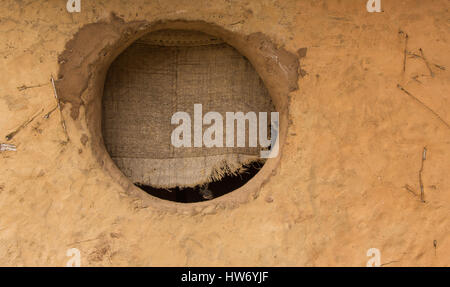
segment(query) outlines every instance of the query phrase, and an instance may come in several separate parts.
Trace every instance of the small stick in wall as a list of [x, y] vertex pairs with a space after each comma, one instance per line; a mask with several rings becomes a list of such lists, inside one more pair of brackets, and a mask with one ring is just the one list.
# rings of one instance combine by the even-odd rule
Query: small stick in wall
[[53, 76], [51, 76], [51, 81], [54, 93], [55, 98], [57, 103], [57, 107], [60, 113], [61, 121], [61, 125], [63, 129], [67, 140], [65, 141], [68, 142], [70, 141], [70, 139], [67, 132], [66, 127], [65, 121], [63, 117], [63, 114], [61, 109], [60, 102], [59, 98], [57, 94], [55, 83]]
[[40, 113], [44, 111], [43, 109], [42, 109], [21, 125], [13, 131], [7, 135], [5, 136], [6, 140], [10, 140], [18, 133], [35, 119]]
[[53, 112], [58, 108], [58, 105], [57, 105], [53, 108], [47, 113], [43, 116], [43, 118], [48, 119]]
[[23, 85], [19, 87], [16, 88], [20, 91], [22, 91], [28, 89], [34, 88], [41, 87], [48, 85], [49, 84], [36, 84], [38, 85], [33, 85], [29, 86]]
[[404, 187], [406, 190], [416, 196], [417, 196], [417, 193], [412, 189], [414, 188], [412, 188], [408, 185], [406, 184]]
[[422, 48], [419, 48], [419, 50], [424, 61], [426, 65], [430, 72], [431, 77], [434, 77], [434, 73], [431, 68], [428, 61], [425, 56], [423, 51]]
[[423, 203], [425, 203], [424, 196], [424, 189], [422, 177], [422, 174], [424, 166], [424, 162], [426, 159], [427, 148], [425, 147], [424, 146], [422, 156], [421, 167], [419, 171], [419, 175], [420, 193], [420, 198]]
[[432, 109], [429, 107], [423, 102], [413, 95], [399, 84], [397, 84], [397, 88], [399, 89], [413, 99], [424, 107], [429, 111], [434, 114], [435, 117], [443, 123], [446, 127], [450, 129], [450, 124], [446, 122], [443, 118]]
[[407, 71], [406, 70], [406, 57], [408, 52], [407, 48], [408, 40], [409, 37], [408, 34], [401, 31], [402, 34], [403, 32], [405, 36], [404, 51], [403, 68], [403, 72]]

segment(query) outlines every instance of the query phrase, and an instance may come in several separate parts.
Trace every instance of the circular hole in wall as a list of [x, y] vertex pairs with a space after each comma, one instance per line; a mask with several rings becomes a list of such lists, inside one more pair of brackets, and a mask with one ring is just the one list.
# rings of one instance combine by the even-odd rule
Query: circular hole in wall
[[[102, 131], [105, 147], [118, 168], [137, 186], [151, 195], [164, 199], [179, 202], [195, 202], [213, 199], [233, 191], [244, 185], [261, 169], [265, 162], [260, 155], [261, 148], [259, 139], [256, 147], [250, 145], [250, 120], [245, 121], [245, 145], [238, 147], [238, 130], [237, 121], [233, 121], [234, 133], [229, 136], [226, 126], [229, 113], [242, 112], [245, 116], [254, 113], [257, 117], [257, 125], [260, 129], [260, 112], [267, 112], [265, 128], [270, 137], [270, 112], [275, 111], [271, 98], [264, 84], [250, 62], [234, 48], [218, 38], [198, 31], [178, 30], [159, 30], [145, 35], [133, 43], [114, 60], [107, 73], [102, 100]], [[204, 116], [211, 112], [217, 112], [223, 120], [219, 121], [217, 117], [209, 123]], [[215, 146], [207, 147], [204, 143], [209, 139], [217, 140]], [[178, 111], [184, 113], [184, 120], [173, 120]], [[222, 147], [218, 144], [220, 140], [218, 126], [222, 126]], [[174, 145], [174, 138], [184, 142], [183, 146]], [[227, 147], [228, 137], [233, 139], [233, 147]], [[200, 135], [201, 147], [196, 147], [196, 138]], [[184, 133], [174, 132], [184, 130]]]

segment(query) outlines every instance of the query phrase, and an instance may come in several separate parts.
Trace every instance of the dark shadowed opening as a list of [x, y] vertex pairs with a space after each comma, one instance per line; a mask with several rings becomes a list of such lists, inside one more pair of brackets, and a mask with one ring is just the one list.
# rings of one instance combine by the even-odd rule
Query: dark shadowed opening
[[254, 162], [247, 167], [245, 172], [237, 175], [227, 175], [220, 180], [211, 182], [202, 186], [200, 185], [194, 187], [182, 188], [178, 187], [165, 189], [152, 187], [152, 186], [135, 183], [135, 185], [151, 195], [159, 198], [176, 202], [187, 203], [197, 202], [209, 200], [226, 194], [241, 187], [257, 174], [260, 169], [262, 168], [263, 164], [258, 162]]

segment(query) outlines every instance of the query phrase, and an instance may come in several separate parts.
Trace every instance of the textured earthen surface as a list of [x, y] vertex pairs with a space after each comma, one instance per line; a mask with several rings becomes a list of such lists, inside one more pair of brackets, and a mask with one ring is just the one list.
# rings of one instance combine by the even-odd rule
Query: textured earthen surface
[[[64, 266], [68, 259], [65, 252], [70, 248], [79, 248], [82, 266], [197, 266], [255, 265], [260, 266], [366, 266], [368, 248], [379, 248], [384, 266], [450, 266], [450, 175], [450, 99], [449, 12], [448, 1], [382, 1], [383, 13], [367, 13], [365, 1], [180, 1], [82, 1], [81, 13], [67, 13], [64, 1], [9, 1], [0, 3], [0, 142], [17, 145], [17, 151], [1, 151], [0, 159], [0, 266]], [[277, 107], [286, 117], [279, 120], [285, 129], [281, 155], [252, 185], [258, 191], [236, 195], [247, 199], [232, 200], [233, 193], [222, 201], [184, 206], [151, 199], [126, 186], [125, 180], [106, 158], [100, 155], [101, 137], [95, 134], [100, 128], [95, 111], [100, 102], [93, 95], [101, 93], [99, 86], [106, 70], [97, 70], [87, 78], [83, 71], [76, 77], [73, 69], [90, 69], [82, 64], [98, 60], [98, 52], [112, 52], [104, 58], [111, 59], [124, 47], [139, 35], [138, 27], [153, 28], [171, 21], [195, 23], [190, 27], [202, 29], [207, 22], [212, 32], [222, 33], [226, 41], [242, 52], [242, 47], [249, 46], [248, 51], [274, 51], [248, 57], [264, 81]], [[67, 54], [72, 39], [98, 45], [77, 66]], [[50, 81], [53, 74], [59, 94], [63, 101], [62, 112], [67, 134], [64, 130]], [[299, 67], [273, 64], [291, 62], [294, 53]], [[65, 94], [63, 82], [69, 91], [77, 89], [75, 94]], [[421, 199], [420, 181], [423, 187], [424, 203]], [[77, 39], [81, 30], [90, 32]], [[282, 100], [289, 90], [289, 101]]]

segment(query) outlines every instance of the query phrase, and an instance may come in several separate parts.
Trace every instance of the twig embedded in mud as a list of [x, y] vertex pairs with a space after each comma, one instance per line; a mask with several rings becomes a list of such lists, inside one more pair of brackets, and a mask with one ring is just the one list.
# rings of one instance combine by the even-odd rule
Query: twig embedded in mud
[[395, 261], [391, 261], [381, 264], [380, 267], [382, 266], [389, 265], [390, 264], [400, 262], [397, 260], [393, 260]]
[[43, 118], [48, 119], [53, 112], [58, 108], [58, 105], [57, 105], [53, 108], [47, 113], [43, 116]]
[[403, 68], [403, 72], [407, 71], [406, 70], [406, 57], [408, 53], [407, 46], [408, 42], [408, 38], [409, 38], [408, 34], [400, 30], [399, 33], [400, 34], [405, 35], [404, 51]]
[[424, 146], [422, 156], [421, 167], [419, 171], [419, 175], [420, 193], [420, 198], [423, 203], [425, 203], [424, 196], [424, 189], [422, 177], [422, 174], [424, 166], [424, 161], [426, 160], [426, 156], [427, 150]]
[[21, 91], [32, 88], [42, 87], [48, 85], [48, 83], [44, 83], [46, 84], [41, 84], [33, 85], [29, 86], [23, 85], [19, 87], [16, 88], [20, 91]]
[[422, 60], [422, 56], [414, 53], [412, 52], [408, 52], [408, 54], [410, 57], [411, 58], [421, 58]]
[[417, 194], [410, 186], [406, 184], [404, 187], [406, 190], [416, 196], [417, 196]]
[[96, 238], [88, 239], [84, 240], [76, 241], [69, 244], [67, 246], [77, 245], [78, 244], [92, 241], [100, 239], [98, 237]]
[[431, 77], [434, 77], [434, 73], [431, 68], [428, 61], [425, 56], [423, 51], [422, 48], [419, 48], [419, 50], [424, 61], [426, 65], [430, 72]]
[[445, 70], [447, 69], [443, 66], [433, 63], [427, 62], [429, 61], [425, 59], [423, 55], [423, 49], [421, 55], [419, 55], [417, 54], [412, 52], [408, 52], [408, 55], [412, 58], [418, 58], [424, 60], [427, 64], [427, 65], [430, 70], [430, 66], [429, 68], [428, 64], [431, 64], [437, 68], [439, 68], [441, 70]]
[[44, 111], [43, 109], [42, 109], [21, 125], [13, 131], [7, 135], [5, 136], [6, 140], [10, 140], [18, 133], [35, 119], [38, 115]]
[[437, 64], [433, 64], [434, 66], [442, 70], [446, 70], [447, 69], [443, 66]]
[[60, 102], [59, 98], [57, 94], [55, 83], [53, 76], [51, 76], [51, 82], [53, 89], [55, 98], [57, 103], [57, 107], [60, 113], [61, 123], [61, 125], [65, 134], [66, 138], [66, 142], [69, 142], [70, 140], [70, 139], [67, 132], [66, 127], [65, 121], [63, 117], [63, 114], [61, 109]]
[[241, 24], [245, 23], [245, 20], [242, 20], [229, 24], [231, 26], [239, 24]]
[[417, 76], [412, 77], [413, 80], [421, 84], [423, 83], [419, 80], [418, 79], [419, 75], [415, 75]]
[[[423, 149], [421, 162], [421, 166], [419, 172], [419, 177], [420, 195], [420, 201], [424, 203], [425, 203], [424, 187], [423, 182], [422, 175], [424, 167], [424, 163], [426, 159], [427, 148], [425, 146]], [[406, 190], [416, 196], [417, 196], [417, 194], [410, 186], [406, 184], [404, 187]]]
[[445, 120], [441, 118], [442, 117], [424, 103], [420, 100], [414, 96], [400, 85], [401, 84], [397, 84], [397, 87], [406, 94], [423, 106], [428, 110], [438, 119], [448, 128], [450, 129], [450, 124], [448, 124]]

